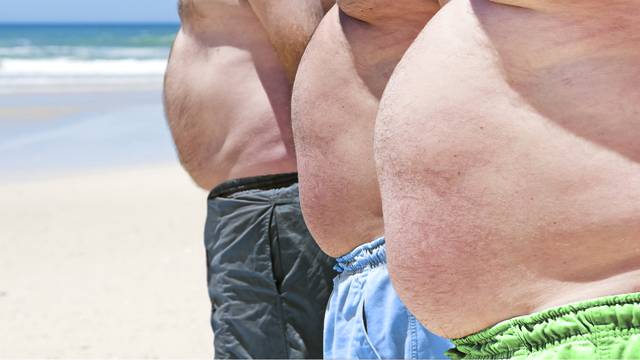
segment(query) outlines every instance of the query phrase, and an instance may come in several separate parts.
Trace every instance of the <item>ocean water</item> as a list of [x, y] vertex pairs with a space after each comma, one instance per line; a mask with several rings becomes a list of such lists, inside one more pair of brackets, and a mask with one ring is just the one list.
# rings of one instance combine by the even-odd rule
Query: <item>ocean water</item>
[[5, 180], [37, 179], [51, 175], [121, 166], [143, 166], [151, 164], [177, 163], [177, 159], [162, 109], [161, 84], [172, 42], [178, 29], [178, 25], [119, 25], [0, 25], [0, 184]]
[[157, 84], [164, 72], [171, 44], [180, 25], [174, 24], [34, 24], [5, 25], [0, 24], [0, 92], [4, 93], [23, 90], [33, 90], [43, 86], [47, 87], [105, 84], [119, 85], [128, 84]]

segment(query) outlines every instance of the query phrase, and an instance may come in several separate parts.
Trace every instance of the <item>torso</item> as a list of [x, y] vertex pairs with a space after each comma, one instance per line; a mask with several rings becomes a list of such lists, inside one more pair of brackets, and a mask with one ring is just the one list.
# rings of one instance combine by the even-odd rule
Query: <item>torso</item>
[[234, 0], [193, 0], [187, 6], [183, 19], [183, 26], [175, 42], [168, 70], [166, 83], [167, 113], [182, 162], [197, 183], [208, 190], [225, 180], [266, 174], [295, 172], [296, 166], [290, 120], [290, 106], [291, 84], [264, 28], [246, 1]]
[[[297, 154], [302, 208], [307, 225], [321, 248], [331, 256], [341, 256], [361, 244], [371, 241], [384, 234], [380, 198], [373, 157], [373, 134], [379, 99], [389, 77], [403, 53], [436, 8], [437, 3], [409, 0], [397, 0], [393, 6], [375, 1], [338, 1], [344, 13], [335, 7], [326, 15], [308, 46], [299, 68], [293, 95], [293, 123]], [[380, 15], [389, 15], [396, 10], [395, 16], [389, 16], [390, 21], [380, 20]], [[369, 24], [368, 20], [375, 21], [376, 25]]]
[[441, 335], [453, 338], [468, 335], [507, 319], [564, 304], [602, 296], [640, 291], [640, 86], [640, 64], [639, 9], [636, 5], [572, 3], [574, 8], [538, 12], [479, 1], [452, 1], [433, 19], [407, 53], [390, 82], [381, 105], [376, 142], [392, 279], [403, 300], [427, 327]]

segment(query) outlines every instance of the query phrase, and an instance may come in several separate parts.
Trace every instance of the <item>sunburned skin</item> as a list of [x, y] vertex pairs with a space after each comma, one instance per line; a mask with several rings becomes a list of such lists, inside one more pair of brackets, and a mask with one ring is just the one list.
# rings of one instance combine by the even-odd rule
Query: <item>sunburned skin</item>
[[382, 1], [372, 0], [342, 0], [326, 15], [308, 46], [299, 68], [294, 88], [292, 110], [300, 183], [301, 203], [306, 222], [314, 238], [325, 252], [332, 256], [341, 256], [363, 243], [369, 242], [384, 234], [380, 199], [373, 157], [373, 131], [380, 96], [397, 62], [423, 26], [439, 7], [437, 1], [409, 0]]
[[466, 336], [510, 318], [577, 301], [640, 291], [640, 78], [640, 10], [639, 1], [502, 1], [508, 5], [479, 0], [452, 0], [431, 20], [400, 62], [385, 91], [377, 121], [375, 148], [384, 209], [390, 271], [394, 286], [409, 309], [433, 332], [451, 338]]
[[327, 0], [297, 0], [288, 7], [282, 6], [285, 0], [182, 0], [180, 4], [182, 27], [174, 43], [165, 81], [165, 102], [167, 116], [182, 164], [199, 186], [208, 190], [226, 180], [247, 177], [297, 171], [290, 120], [290, 103], [292, 83], [300, 57], [308, 40], [322, 17]]

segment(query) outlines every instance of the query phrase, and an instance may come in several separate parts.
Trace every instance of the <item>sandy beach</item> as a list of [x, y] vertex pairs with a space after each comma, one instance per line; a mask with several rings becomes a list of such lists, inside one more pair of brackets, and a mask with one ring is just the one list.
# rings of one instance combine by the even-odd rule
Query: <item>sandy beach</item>
[[0, 262], [2, 268], [0, 278], [0, 358], [40, 358], [45, 357], [68, 358], [209, 358], [212, 350], [208, 320], [209, 306], [206, 293], [202, 233], [205, 209], [205, 194], [196, 189], [176, 165], [140, 168], [114, 169], [26, 182], [0, 185]]

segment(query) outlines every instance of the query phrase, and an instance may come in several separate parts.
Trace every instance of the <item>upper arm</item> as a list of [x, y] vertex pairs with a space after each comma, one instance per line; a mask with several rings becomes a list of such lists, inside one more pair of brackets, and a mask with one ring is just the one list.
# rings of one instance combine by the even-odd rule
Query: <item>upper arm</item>
[[301, 57], [313, 33], [325, 14], [328, 4], [334, 2], [327, 0], [249, 0], [251, 7], [267, 32], [268, 36], [285, 68], [291, 81], [293, 81]]

